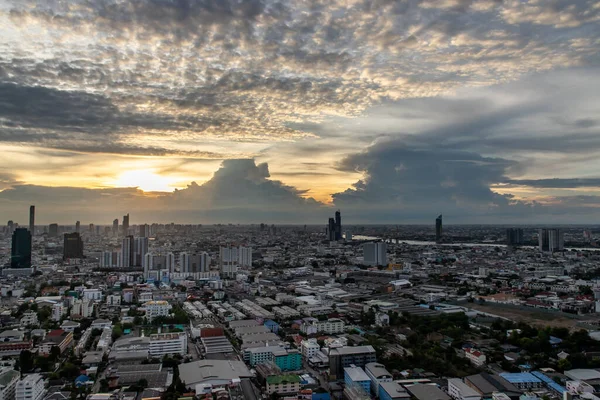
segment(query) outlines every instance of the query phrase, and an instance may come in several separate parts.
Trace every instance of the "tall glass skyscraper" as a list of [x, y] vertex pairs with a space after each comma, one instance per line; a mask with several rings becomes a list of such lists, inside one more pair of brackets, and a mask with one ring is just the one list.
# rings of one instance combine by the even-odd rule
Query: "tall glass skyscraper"
[[17, 228], [13, 233], [12, 239], [11, 256], [11, 268], [31, 268], [32, 244], [32, 236], [30, 231], [26, 228]]
[[341, 213], [338, 209], [335, 214], [335, 240], [337, 241], [341, 240], [342, 236], [341, 216]]
[[436, 219], [436, 241], [439, 242], [442, 240], [442, 233], [443, 235], [442, 226], [442, 215], [440, 214]]

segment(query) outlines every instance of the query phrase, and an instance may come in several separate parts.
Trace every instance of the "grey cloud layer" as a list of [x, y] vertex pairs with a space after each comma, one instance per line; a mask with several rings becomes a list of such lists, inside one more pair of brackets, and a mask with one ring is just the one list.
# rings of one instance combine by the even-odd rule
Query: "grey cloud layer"
[[[250, 0], [137, 0], [125, 2], [110, 0], [81, 0], [69, 2], [25, 1], [3, 1], [7, 35], [0, 52], [0, 80], [28, 86], [37, 85], [102, 95], [111, 101], [98, 114], [82, 118], [90, 122], [104, 111], [128, 113], [128, 122], [106, 139], [118, 144], [121, 134], [134, 143], [143, 130], [174, 138], [195, 136], [207, 140], [297, 140], [307, 136], [302, 130], [290, 128], [294, 122], [318, 122], [327, 114], [354, 116], [382, 100], [435, 95], [464, 84], [486, 84], [510, 80], [528, 72], [589, 63], [595, 60], [600, 32], [597, 25], [598, 9], [592, 1], [562, 1], [521, 3], [516, 1], [416, 1], [354, 0], [350, 1]], [[89, 123], [76, 126], [84, 134], [93, 129]], [[61, 135], [51, 125], [48, 134]], [[45, 32], [41, 38], [34, 37], [37, 30]]]

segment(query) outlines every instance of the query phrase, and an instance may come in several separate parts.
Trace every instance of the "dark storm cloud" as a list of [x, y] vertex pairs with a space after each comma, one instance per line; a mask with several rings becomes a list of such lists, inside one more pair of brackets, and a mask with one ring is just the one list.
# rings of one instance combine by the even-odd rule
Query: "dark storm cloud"
[[[540, 192], [550, 205], [542, 205], [533, 198], [517, 200], [514, 196], [500, 194], [490, 188], [523, 186], [535, 189], [595, 188], [600, 186], [600, 178], [564, 178], [522, 179], [517, 178], [532, 171], [563, 175], [562, 168], [579, 169], [588, 176], [589, 156], [591, 161], [600, 156], [600, 131], [594, 124], [577, 122], [592, 120], [600, 106], [597, 96], [597, 70], [580, 70], [572, 72], [558, 72], [535, 77], [528, 80], [484, 89], [467, 90], [454, 96], [400, 101], [373, 110], [373, 115], [351, 122], [343, 127], [387, 132], [387, 137], [378, 140], [364, 150], [348, 156], [338, 163], [338, 170], [361, 173], [364, 177], [351, 188], [332, 196], [336, 206], [354, 210], [367, 210], [386, 218], [405, 217], [420, 218], [434, 210], [460, 218], [479, 216], [533, 217], [547, 214], [573, 213], [572, 202]], [[550, 160], [558, 155], [574, 154], [556, 163]], [[600, 197], [590, 196], [585, 204], [590, 206], [593, 198], [600, 202]], [[389, 130], [390, 126], [404, 127], [402, 131]], [[529, 157], [531, 153], [548, 156], [538, 158]], [[556, 123], [570, 120], [576, 123]]]
[[525, 186], [537, 188], [572, 188], [595, 187], [600, 187], [600, 178], [572, 178], [562, 179], [555, 178], [551, 179], [509, 179], [502, 183], [513, 185]]
[[[133, 145], [120, 142], [122, 134], [129, 134], [131, 129], [153, 129], [166, 128], [174, 130], [187, 129], [189, 125], [198, 126], [204, 121], [198, 117], [190, 121], [185, 118], [178, 119], [165, 115], [122, 112], [107, 97], [78, 91], [69, 91], [40, 87], [31, 87], [8, 83], [0, 83], [0, 141], [12, 143], [31, 144], [57, 149], [70, 150], [81, 152], [159, 156], [171, 155], [192, 156], [211, 158], [224, 158], [220, 154], [198, 151], [172, 150], [162, 147]], [[207, 125], [212, 125], [216, 121], [209, 121]]]
[[473, 153], [451, 150], [433, 146], [426, 150], [413, 149], [400, 142], [386, 140], [378, 142], [363, 152], [349, 156], [338, 165], [341, 170], [365, 173], [365, 178], [356, 183], [353, 188], [333, 195], [334, 203], [339, 206], [352, 206], [356, 203], [365, 205], [377, 203], [384, 206], [405, 207], [428, 209], [436, 204], [453, 209], [458, 204], [465, 205], [504, 206], [508, 204], [508, 199], [491, 191], [489, 185], [506, 179], [505, 170], [516, 163], [504, 159], [483, 157]]

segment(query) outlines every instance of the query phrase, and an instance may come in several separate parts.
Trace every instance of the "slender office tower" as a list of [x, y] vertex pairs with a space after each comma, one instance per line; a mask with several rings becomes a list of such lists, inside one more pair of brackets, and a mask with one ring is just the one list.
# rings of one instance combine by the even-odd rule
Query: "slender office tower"
[[341, 214], [342, 213], [338, 209], [335, 214], [335, 240], [337, 241], [341, 240], [342, 236]]
[[76, 233], [80, 233], [80, 223], [81, 225], [80, 221], [76, 221], [75, 230]]
[[124, 236], [128, 236], [129, 226], [129, 212], [127, 215], [123, 216], [123, 220], [122, 224], [123, 234]]
[[32, 236], [34, 235], [35, 223], [35, 206], [33, 205], [30, 206], [29, 223], [29, 230]]
[[442, 222], [442, 215], [440, 214], [436, 219], [436, 242], [441, 242], [443, 233]]

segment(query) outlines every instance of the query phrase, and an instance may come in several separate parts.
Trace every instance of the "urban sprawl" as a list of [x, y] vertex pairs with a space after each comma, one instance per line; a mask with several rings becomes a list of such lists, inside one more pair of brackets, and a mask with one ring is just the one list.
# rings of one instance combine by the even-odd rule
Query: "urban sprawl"
[[433, 214], [430, 226], [344, 226], [340, 210], [320, 226], [130, 224], [129, 214], [108, 224], [35, 225], [35, 206], [31, 206], [28, 227], [11, 220], [0, 231], [2, 255], [0, 326], [0, 400], [284, 399], [288, 400], [367, 399], [471, 400], [600, 399], [600, 250], [595, 246], [600, 234], [598, 227], [546, 226], [486, 226], [444, 225], [444, 216]]

